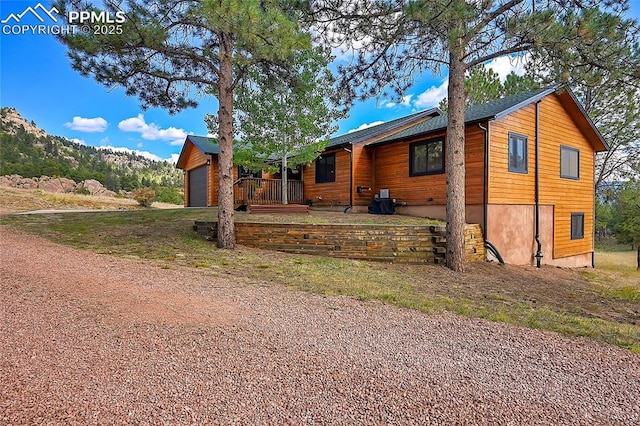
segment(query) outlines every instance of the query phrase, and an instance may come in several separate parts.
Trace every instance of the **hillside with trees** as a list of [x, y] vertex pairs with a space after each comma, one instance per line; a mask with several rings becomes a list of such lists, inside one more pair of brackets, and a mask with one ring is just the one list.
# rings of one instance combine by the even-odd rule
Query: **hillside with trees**
[[62, 137], [48, 135], [32, 122], [25, 121], [15, 109], [4, 107], [0, 111], [0, 175], [19, 175], [27, 178], [45, 176], [69, 178], [77, 182], [89, 179], [99, 180], [107, 189], [116, 192], [127, 192], [144, 187], [152, 187], [156, 192], [158, 201], [182, 204], [183, 196], [183, 173], [166, 161], [154, 161], [133, 153], [121, 152], [82, 145]]

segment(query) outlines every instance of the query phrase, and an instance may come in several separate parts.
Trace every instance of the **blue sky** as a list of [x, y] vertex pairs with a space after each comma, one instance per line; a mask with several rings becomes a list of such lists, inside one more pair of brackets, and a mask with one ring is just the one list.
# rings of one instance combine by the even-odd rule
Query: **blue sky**
[[[54, 35], [25, 33], [12, 27], [17, 23], [9, 18], [11, 14], [19, 15], [27, 8], [42, 4], [45, 8], [37, 9], [45, 20], [49, 19], [41, 10], [50, 8], [50, 0], [26, 0], [12, 1], [0, 0], [0, 21], [9, 19], [6, 24], [0, 24], [0, 106], [17, 108], [25, 119], [32, 120], [49, 134], [63, 136], [89, 145], [136, 151], [148, 157], [158, 159], [176, 159], [186, 134], [207, 135], [207, 129], [203, 119], [205, 113], [217, 113], [217, 101], [213, 98], [202, 99], [198, 108], [187, 110], [173, 116], [161, 109], [142, 110], [138, 99], [127, 97], [122, 89], [111, 90], [97, 83], [91, 78], [85, 78], [71, 68], [65, 47], [54, 39]], [[414, 111], [435, 106], [446, 94], [446, 76], [421, 76], [400, 104], [383, 99], [371, 100], [355, 104], [348, 119], [340, 121], [338, 134], [406, 115]], [[511, 64], [505, 57], [490, 64], [498, 73], [505, 75], [520, 64]], [[29, 12], [19, 19], [21, 24], [37, 25], [41, 23]], [[632, 0], [630, 16], [640, 19], [640, 0]]]

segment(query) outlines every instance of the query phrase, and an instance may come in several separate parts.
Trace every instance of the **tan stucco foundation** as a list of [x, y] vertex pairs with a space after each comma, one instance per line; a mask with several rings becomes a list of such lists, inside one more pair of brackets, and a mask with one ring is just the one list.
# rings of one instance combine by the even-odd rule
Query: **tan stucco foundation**
[[[506, 263], [518, 265], [536, 265], [536, 260], [534, 256], [537, 249], [535, 238], [535, 205], [513, 205], [491, 204], [487, 206], [488, 215], [487, 226], [487, 241], [491, 242], [498, 250]], [[542, 246], [542, 264], [561, 267], [592, 267], [592, 252], [559, 258], [554, 258], [553, 248], [554, 238], [554, 205], [540, 205], [540, 239]], [[420, 217], [426, 217], [444, 220], [446, 216], [445, 205], [423, 205], [421, 206], [396, 206], [396, 213]], [[483, 205], [467, 205], [466, 212], [466, 222], [483, 225]], [[354, 207], [354, 211], [367, 212], [366, 207]]]
[[[498, 250], [507, 264], [532, 265], [536, 263], [535, 255], [537, 248], [535, 237], [535, 205], [504, 205], [492, 204], [487, 206], [488, 215], [487, 228], [487, 241], [491, 242]], [[561, 267], [592, 267], [592, 252], [554, 259], [553, 253], [554, 231], [554, 206], [543, 204], [540, 208], [540, 239], [542, 246], [542, 264]]]

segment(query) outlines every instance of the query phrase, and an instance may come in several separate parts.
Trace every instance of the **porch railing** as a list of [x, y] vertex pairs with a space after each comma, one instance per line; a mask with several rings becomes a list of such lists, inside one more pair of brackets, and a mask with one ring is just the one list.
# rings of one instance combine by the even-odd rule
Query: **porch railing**
[[[242, 178], [234, 183], [234, 203], [236, 206], [241, 205], [255, 205], [282, 204], [282, 183], [281, 179]], [[303, 185], [303, 181], [293, 180], [288, 180], [287, 184], [288, 190], [287, 189], [288, 203], [293, 204], [301, 204], [304, 202]]]

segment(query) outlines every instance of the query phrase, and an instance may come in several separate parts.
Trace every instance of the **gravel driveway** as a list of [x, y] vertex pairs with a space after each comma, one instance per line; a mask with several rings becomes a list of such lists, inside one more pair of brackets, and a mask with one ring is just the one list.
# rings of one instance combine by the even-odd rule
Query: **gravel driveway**
[[612, 346], [448, 314], [428, 315], [379, 303], [343, 297], [324, 297], [291, 291], [281, 286], [257, 281], [226, 279], [225, 275], [184, 268], [162, 269], [160, 264], [95, 254], [58, 245], [0, 226], [0, 424], [544, 424], [591, 425], [640, 424], [640, 356]]

